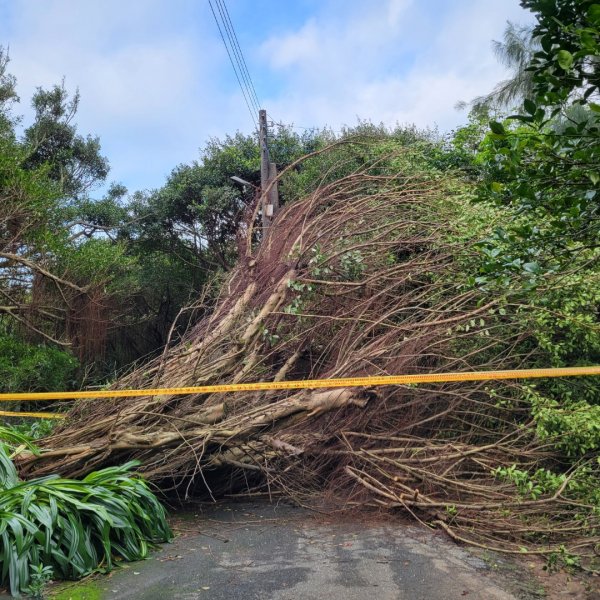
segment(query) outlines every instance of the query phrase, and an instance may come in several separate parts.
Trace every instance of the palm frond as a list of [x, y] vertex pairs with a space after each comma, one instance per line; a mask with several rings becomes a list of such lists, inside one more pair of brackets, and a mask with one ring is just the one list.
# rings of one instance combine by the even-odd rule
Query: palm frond
[[512, 71], [511, 77], [498, 83], [490, 93], [476, 98], [469, 103], [476, 110], [506, 108], [511, 106], [524, 99], [533, 96], [533, 82], [532, 73], [527, 69], [535, 52], [540, 48], [539, 40], [533, 36], [533, 27], [528, 25], [524, 26], [508, 22], [501, 41], [493, 40], [492, 47], [494, 52], [499, 61], [506, 67]]

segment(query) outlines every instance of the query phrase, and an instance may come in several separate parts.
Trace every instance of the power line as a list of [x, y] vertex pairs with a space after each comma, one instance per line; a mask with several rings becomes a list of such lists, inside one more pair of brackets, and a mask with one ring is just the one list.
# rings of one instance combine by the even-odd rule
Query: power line
[[249, 99], [246, 91], [246, 87], [242, 84], [239, 74], [228, 46], [216, 13], [213, 7], [211, 0], [208, 0], [214, 19], [229, 58], [237, 80], [243, 95], [246, 104], [253, 120], [255, 127], [257, 127], [257, 123], [254, 112], [251, 107]]
[[256, 111], [260, 110], [260, 106], [256, 102], [252, 92], [251, 85], [242, 64], [243, 57], [241, 57], [234, 40], [235, 32], [232, 28], [233, 27], [227, 19], [224, 6], [222, 0], [215, 0], [215, 2], [221, 18], [221, 22], [223, 26], [229, 43], [229, 47], [232, 51], [237, 65], [237, 71], [243, 81], [244, 88], [249, 99], [253, 105], [253, 109]]
[[233, 59], [231, 53], [227, 44], [220, 25], [216, 14], [212, 4], [211, 0], [208, 0], [208, 2], [223, 43], [226, 49], [228, 55], [237, 80], [243, 95], [252, 119], [256, 128], [258, 127], [255, 115], [251, 107], [251, 104], [247, 96], [245, 88], [241, 81]]
[[246, 63], [245, 58], [243, 53], [234, 27], [229, 14], [225, 0], [220, 0], [224, 8], [227, 19], [230, 25], [231, 30], [233, 33], [234, 40], [238, 50], [243, 66], [243, 70], [245, 71], [249, 85], [253, 95], [257, 109], [260, 109], [261, 104], [256, 92], [251, 76]]
[[230, 16], [225, 0], [219, 0], [222, 4], [234, 38], [235, 46], [237, 46], [238, 51], [243, 66], [243, 70], [246, 74], [247, 80], [249, 84], [249, 88], [251, 89], [257, 108], [260, 109], [261, 105], [260, 101], [257, 95], [256, 90], [254, 85], [242, 50], [234, 27], [232, 22]]

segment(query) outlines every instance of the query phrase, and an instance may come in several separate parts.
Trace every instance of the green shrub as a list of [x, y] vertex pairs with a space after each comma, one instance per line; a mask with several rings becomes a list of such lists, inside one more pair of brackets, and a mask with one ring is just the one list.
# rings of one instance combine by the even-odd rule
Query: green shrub
[[[107, 468], [90, 474], [81, 481], [51, 476], [29, 481], [20, 481], [10, 456], [11, 445], [0, 442], [0, 585], [8, 585], [14, 596], [32, 585], [32, 576], [39, 572], [52, 570], [53, 578], [79, 579], [100, 566], [111, 570], [115, 558], [131, 561], [146, 558], [151, 544], [167, 541], [171, 538], [171, 532], [166, 520], [165, 510], [143, 480], [130, 472], [136, 463], [131, 462], [119, 467]], [[2, 429], [0, 436], [14, 445], [27, 441]]]
[[46, 391], [61, 390], [71, 388], [75, 377], [78, 361], [70, 354], [61, 350], [41, 344], [32, 344], [22, 341], [11, 335], [5, 334], [0, 334], [0, 392]]

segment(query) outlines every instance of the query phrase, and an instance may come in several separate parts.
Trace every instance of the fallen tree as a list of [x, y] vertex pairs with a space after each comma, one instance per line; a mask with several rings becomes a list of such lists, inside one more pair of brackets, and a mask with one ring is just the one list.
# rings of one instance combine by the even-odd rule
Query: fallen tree
[[[506, 552], [571, 553], [590, 557], [600, 542], [598, 508], [580, 490], [597, 482], [597, 460], [588, 454], [570, 461], [556, 437], [540, 435], [532, 403], [533, 389], [512, 382], [486, 383], [471, 382], [324, 391], [286, 391], [168, 396], [78, 402], [63, 427], [43, 442], [45, 453], [22, 460], [20, 467], [24, 477], [58, 472], [70, 478], [132, 459], [141, 460], [141, 473], [166, 491], [175, 489], [182, 498], [191, 492], [214, 498], [236, 492], [282, 494], [304, 504], [333, 503], [338, 507], [369, 507], [404, 510], [426, 524], [440, 527], [455, 539]], [[526, 306], [513, 299], [485, 292], [466, 281], [477, 233], [451, 181], [419, 171], [406, 153], [377, 157], [340, 176], [325, 178], [313, 193], [281, 210], [256, 251], [253, 247], [255, 214], [249, 216], [240, 236], [240, 263], [222, 287], [222, 295], [212, 313], [151, 363], [119, 380], [116, 389], [199, 385], [238, 382], [531, 367], [543, 352], [535, 345]], [[330, 168], [344, 171], [343, 163]]]

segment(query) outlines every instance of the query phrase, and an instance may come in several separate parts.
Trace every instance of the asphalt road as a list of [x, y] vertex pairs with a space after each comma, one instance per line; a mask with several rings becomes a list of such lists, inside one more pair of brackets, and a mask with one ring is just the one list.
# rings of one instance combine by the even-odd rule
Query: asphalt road
[[205, 509], [178, 516], [174, 523], [178, 534], [173, 543], [165, 545], [148, 560], [127, 565], [110, 575], [80, 584], [67, 584], [60, 592], [57, 598], [77, 600], [117, 599], [121, 600], [324, 600], [505, 600], [528, 597], [514, 591], [514, 580], [523, 578], [517, 567], [514, 578], [499, 576], [487, 561], [456, 545], [440, 534], [410, 524], [371, 521], [363, 523], [359, 518], [324, 519], [302, 510], [285, 506], [236, 504]]

